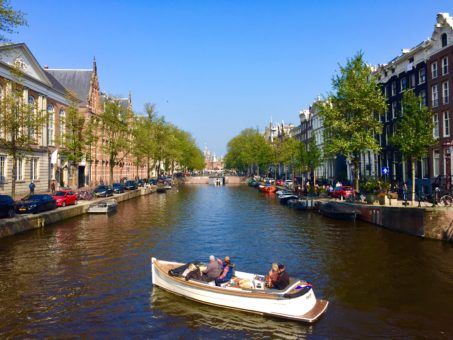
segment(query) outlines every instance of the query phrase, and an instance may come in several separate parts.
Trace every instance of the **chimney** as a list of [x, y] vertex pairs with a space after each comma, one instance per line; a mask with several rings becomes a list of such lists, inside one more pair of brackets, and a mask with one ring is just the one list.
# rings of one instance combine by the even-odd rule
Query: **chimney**
[[44, 69], [48, 69], [50, 67], [48, 65], [44, 65]]

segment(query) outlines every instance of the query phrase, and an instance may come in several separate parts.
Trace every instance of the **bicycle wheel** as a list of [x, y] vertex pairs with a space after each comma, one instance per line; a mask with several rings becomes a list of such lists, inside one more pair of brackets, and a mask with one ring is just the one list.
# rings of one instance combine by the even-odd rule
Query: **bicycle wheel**
[[449, 195], [445, 195], [440, 198], [440, 203], [445, 206], [451, 206], [453, 202], [453, 197]]

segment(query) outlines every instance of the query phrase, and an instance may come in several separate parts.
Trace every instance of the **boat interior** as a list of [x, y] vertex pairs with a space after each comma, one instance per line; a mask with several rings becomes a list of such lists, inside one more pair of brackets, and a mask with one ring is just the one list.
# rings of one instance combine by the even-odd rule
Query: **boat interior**
[[[265, 282], [265, 277], [261, 275], [237, 271], [235, 271], [234, 275], [230, 281], [226, 283], [222, 283], [220, 287], [216, 286], [214, 281], [208, 282], [192, 278], [187, 281], [198, 285], [220, 289], [226, 289], [232, 292], [256, 293], [270, 297], [279, 298], [279, 297], [288, 298], [295, 298], [306, 294], [312, 288], [311, 284], [304, 281], [293, 278], [290, 278], [289, 284], [285, 289], [281, 290], [266, 287]], [[189, 271], [189, 264], [175, 263], [157, 260], [155, 264], [160, 269], [166, 274], [173, 277], [175, 280], [186, 281], [185, 276]], [[191, 270], [198, 270], [202, 271], [206, 269], [206, 265], [202, 263], [195, 263]]]

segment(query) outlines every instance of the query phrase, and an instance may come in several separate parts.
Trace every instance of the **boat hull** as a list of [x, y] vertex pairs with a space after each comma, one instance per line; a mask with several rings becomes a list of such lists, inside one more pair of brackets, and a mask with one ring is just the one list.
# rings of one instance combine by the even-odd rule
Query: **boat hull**
[[328, 302], [324, 300], [317, 300], [312, 289], [303, 295], [295, 298], [286, 298], [281, 295], [270, 296], [264, 292], [248, 291], [244, 291], [238, 288], [221, 287], [217, 287], [173, 277], [166, 273], [163, 264], [170, 264], [183, 265], [177, 263], [157, 260], [153, 257], [152, 262], [152, 281], [153, 285], [158, 286], [170, 292], [198, 302], [215, 306], [234, 309], [282, 318], [289, 319], [311, 323], [315, 321], [324, 313], [328, 306]]

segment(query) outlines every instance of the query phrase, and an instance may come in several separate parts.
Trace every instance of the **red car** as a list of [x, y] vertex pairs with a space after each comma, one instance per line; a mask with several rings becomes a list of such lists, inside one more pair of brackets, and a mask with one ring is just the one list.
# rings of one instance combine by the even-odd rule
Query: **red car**
[[338, 186], [340, 187], [335, 187], [333, 192], [331, 193], [331, 197], [334, 198], [346, 198], [354, 195], [354, 191], [352, 187], [350, 186]]
[[276, 185], [279, 186], [284, 186], [285, 185], [285, 181], [281, 179], [280, 179], [276, 181]]
[[57, 207], [64, 207], [71, 204], [75, 205], [77, 201], [77, 194], [71, 190], [59, 190], [61, 191], [57, 191], [52, 197], [56, 202]]

